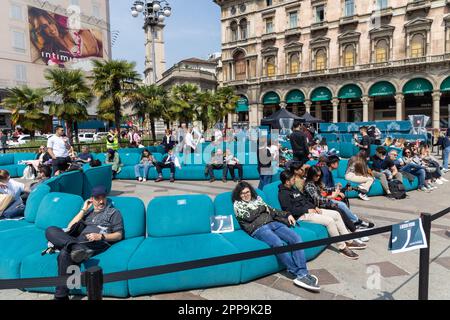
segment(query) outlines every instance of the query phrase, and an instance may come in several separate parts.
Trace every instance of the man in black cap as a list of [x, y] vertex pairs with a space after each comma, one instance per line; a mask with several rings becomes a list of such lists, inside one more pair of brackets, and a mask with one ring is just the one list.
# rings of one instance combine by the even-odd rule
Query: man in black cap
[[[123, 239], [124, 233], [124, 227], [121, 213], [113, 207], [111, 202], [108, 202], [106, 188], [103, 186], [97, 186], [92, 191], [92, 197], [85, 202], [81, 210], [69, 224], [67, 231], [57, 227], [49, 227], [46, 231], [46, 238], [54, 246], [53, 249], [60, 250], [58, 258], [58, 275], [63, 276], [68, 275], [68, 268], [73, 265], [78, 265], [94, 256], [106, 251], [111, 245]], [[54, 300], [67, 300], [69, 292], [68, 286], [57, 286]]]

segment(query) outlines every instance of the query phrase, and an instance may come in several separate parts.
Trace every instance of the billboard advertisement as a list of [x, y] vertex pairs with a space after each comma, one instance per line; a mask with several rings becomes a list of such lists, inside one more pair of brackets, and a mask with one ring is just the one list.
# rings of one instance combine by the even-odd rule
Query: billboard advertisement
[[83, 28], [81, 22], [79, 12], [79, 8], [71, 6], [66, 12], [71, 13], [67, 16], [54, 13], [35, 7], [28, 7], [28, 14], [32, 52], [32, 58], [35, 63], [50, 65], [54, 66], [80, 68], [85, 69], [87, 65], [90, 65], [90, 59], [95, 58], [103, 58], [103, 48], [102, 31], [88, 28]]

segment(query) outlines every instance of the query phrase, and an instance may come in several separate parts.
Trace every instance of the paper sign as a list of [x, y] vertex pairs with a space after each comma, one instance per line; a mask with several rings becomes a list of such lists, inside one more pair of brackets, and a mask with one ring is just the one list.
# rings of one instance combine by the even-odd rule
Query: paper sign
[[227, 233], [234, 232], [234, 225], [233, 218], [230, 214], [230, 216], [215, 216], [211, 217], [211, 232], [214, 233]]
[[407, 221], [403, 223], [399, 224], [393, 226], [390, 240], [389, 249], [393, 254], [398, 253], [406, 252], [419, 249], [426, 248], [428, 246], [423, 228], [421, 218], [413, 221]]

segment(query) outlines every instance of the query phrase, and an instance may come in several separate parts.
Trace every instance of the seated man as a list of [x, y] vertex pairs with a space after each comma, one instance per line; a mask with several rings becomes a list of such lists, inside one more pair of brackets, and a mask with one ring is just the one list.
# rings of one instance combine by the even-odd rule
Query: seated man
[[394, 179], [399, 181], [403, 183], [403, 177], [395, 165], [394, 161], [396, 160], [398, 154], [396, 150], [391, 150], [388, 157], [387, 152], [384, 147], [379, 147], [376, 150], [376, 154], [372, 158], [372, 170], [373, 176], [377, 179], [379, 179], [385, 192], [387, 195], [387, 197], [391, 197], [391, 192], [389, 188], [389, 181]]
[[6, 207], [4, 211], [0, 213], [0, 218], [12, 219], [17, 218], [23, 216], [25, 208], [21, 195], [25, 190], [25, 185], [10, 178], [10, 173], [6, 170], [0, 170], [0, 195], [7, 195], [9, 199]]
[[[227, 166], [227, 168], [230, 172], [232, 178], [234, 182], [241, 182], [243, 178], [243, 168], [242, 164], [240, 164], [238, 159], [231, 153], [231, 150], [227, 149], [225, 157], [225, 161]], [[235, 171], [237, 168], [238, 172], [239, 179], [236, 179], [235, 175]]]
[[82, 146], [81, 151], [80, 155], [79, 153], [75, 161], [80, 163], [85, 164], [89, 163], [94, 159], [93, 155], [89, 152], [89, 147], [87, 146]]
[[[113, 208], [111, 203], [108, 202], [106, 188], [103, 186], [97, 186], [92, 191], [92, 197], [85, 202], [81, 210], [69, 224], [68, 229], [72, 229], [67, 233], [62, 228], [52, 227], [47, 228], [46, 233], [47, 240], [53, 244], [55, 249], [60, 250], [58, 258], [58, 274], [66, 277], [69, 266], [78, 265], [94, 256], [106, 251], [111, 245], [123, 239], [124, 228], [122, 215], [117, 209]], [[67, 286], [57, 286], [54, 300], [67, 300], [69, 293]]]
[[210, 182], [212, 183], [216, 181], [214, 174], [215, 169], [216, 170], [221, 170], [222, 172], [222, 180], [225, 184], [227, 181], [227, 171], [228, 169], [226, 164], [224, 160], [224, 155], [222, 150], [218, 148], [217, 152], [212, 154], [212, 157], [209, 163], [206, 167], [205, 173], [210, 176]]
[[175, 182], [175, 176], [176, 168], [181, 168], [179, 161], [173, 150], [174, 149], [171, 149], [161, 162], [154, 163], [158, 174], [158, 178], [155, 181], [156, 183], [164, 181], [162, 170], [166, 168], [169, 168], [171, 173], [170, 180], [171, 184]]

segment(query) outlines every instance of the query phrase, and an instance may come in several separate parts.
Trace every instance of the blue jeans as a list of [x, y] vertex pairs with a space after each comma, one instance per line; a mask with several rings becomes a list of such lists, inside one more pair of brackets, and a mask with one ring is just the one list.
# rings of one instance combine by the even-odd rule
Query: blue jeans
[[426, 176], [426, 172], [424, 168], [418, 164], [410, 163], [402, 168], [401, 171], [409, 173], [419, 178], [419, 187], [420, 188], [424, 187], [425, 183]]
[[265, 186], [272, 183], [272, 180], [273, 176], [271, 175], [260, 175], [260, 182], [258, 188], [259, 189], [262, 191]]
[[[136, 178], [143, 177], [143, 178], [147, 178], [149, 169], [152, 165], [149, 163], [145, 163], [147, 164], [137, 164], [135, 167], [135, 174]], [[143, 169], [143, 175], [141, 175], [141, 169]]]
[[[302, 241], [301, 237], [296, 233], [285, 225], [278, 222], [272, 222], [257, 229], [251, 236], [266, 243], [272, 248], [285, 246], [285, 242], [290, 245], [301, 243]], [[305, 255], [303, 250], [298, 250], [291, 253], [285, 253], [277, 255], [277, 257], [290, 273], [300, 278], [308, 275]]]
[[352, 212], [345, 203], [341, 201], [332, 200], [330, 201], [338, 205], [338, 208], [343, 212], [344, 212], [347, 217], [354, 223], [358, 222], [360, 219], [354, 214]]
[[14, 219], [20, 217], [24, 215], [25, 206], [21, 198], [19, 198], [10, 204], [7, 209], [3, 212], [3, 217], [7, 219]]
[[443, 168], [447, 170], [449, 165], [450, 149], [450, 147], [449, 147], [445, 149], [444, 148], [443, 155]]

